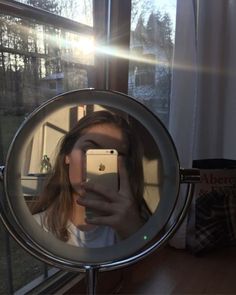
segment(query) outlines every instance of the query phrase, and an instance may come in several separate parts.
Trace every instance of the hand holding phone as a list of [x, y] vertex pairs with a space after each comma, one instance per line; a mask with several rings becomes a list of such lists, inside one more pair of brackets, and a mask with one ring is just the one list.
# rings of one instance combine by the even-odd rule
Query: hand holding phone
[[86, 193], [84, 197], [81, 197], [77, 200], [78, 204], [84, 206], [87, 212], [86, 222], [91, 225], [100, 226], [108, 226], [114, 229], [121, 239], [125, 239], [138, 230], [145, 222], [140, 214], [140, 209], [137, 201], [132, 193], [129, 180], [128, 172], [126, 167], [124, 158], [120, 157], [118, 163], [119, 179], [118, 190], [116, 191], [112, 189], [108, 190], [100, 183], [94, 183], [86, 182], [82, 184], [82, 186]]

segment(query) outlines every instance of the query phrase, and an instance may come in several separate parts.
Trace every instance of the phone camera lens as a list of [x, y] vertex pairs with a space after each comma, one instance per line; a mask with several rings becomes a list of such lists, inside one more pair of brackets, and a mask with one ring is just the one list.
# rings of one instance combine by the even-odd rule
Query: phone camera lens
[[112, 154], [115, 152], [112, 150], [109, 152]]

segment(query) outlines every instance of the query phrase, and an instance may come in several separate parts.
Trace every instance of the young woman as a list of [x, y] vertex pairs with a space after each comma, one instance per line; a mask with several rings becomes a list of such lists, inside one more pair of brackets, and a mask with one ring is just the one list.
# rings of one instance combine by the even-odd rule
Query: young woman
[[[136, 135], [129, 123], [123, 117], [107, 111], [96, 111], [82, 118], [73, 129], [68, 132], [62, 140], [53, 171], [38, 202], [33, 210], [34, 217], [44, 229], [52, 233], [61, 240], [73, 245], [91, 247], [100, 247], [112, 245], [119, 240], [127, 238], [139, 229], [145, 221], [142, 213], [145, 206], [143, 198], [143, 180], [142, 157], [140, 145]], [[116, 149], [118, 153], [118, 164], [119, 186], [118, 192], [98, 183], [94, 183], [86, 182], [85, 169], [85, 154], [87, 149]], [[86, 208], [96, 211], [96, 215], [90, 218], [86, 217]], [[100, 196], [99, 200], [89, 198], [89, 192]]]

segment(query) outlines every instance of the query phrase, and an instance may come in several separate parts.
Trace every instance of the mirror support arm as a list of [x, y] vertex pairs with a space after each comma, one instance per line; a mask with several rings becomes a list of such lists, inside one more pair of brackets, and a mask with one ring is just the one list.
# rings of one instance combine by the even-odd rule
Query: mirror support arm
[[200, 170], [198, 169], [188, 169], [180, 168], [180, 179], [181, 183], [199, 183], [200, 181]]

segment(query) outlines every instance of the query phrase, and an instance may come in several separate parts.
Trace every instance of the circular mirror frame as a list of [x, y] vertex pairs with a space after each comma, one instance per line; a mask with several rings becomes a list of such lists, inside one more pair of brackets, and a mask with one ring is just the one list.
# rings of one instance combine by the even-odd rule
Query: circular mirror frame
[[[117, 268], [134, 262], [148, 254], [166, 241], [170, 235], [170, 228], [168, 225], [176, 204], [179, 192], [180, 180], [180, 170], [178, 156], [173, 142], [168, 132], [162, 123], [151, 111], [138, 101], [122, 93], [104, 90], [85, 89], [68, 92], [53, 98], [43, 104], [29, 115], [23, 123], [16, 134], [9, 149], [4, 174], [4, 184], [5, 192], [1, 209], [4, 223], [15, 239], [29, 252], [40, 259], [61, 268], [76, 271], [83, 271], [91, 267], [95, 267], [104, 270]], [[118, 242], [115, 246], [100, 248], [80, 248], [68, 245], [56, 239], [53, 235], [46, 232], [39, 227], [36, 222], [32, 222], [32, 217], [23, 199], [20, 180], [21, 174], [21, 168], [24, 152], [29, 141], [31, 139], [35, 129], [43, 121], [45, 117], [62, 108], [79, 105], [77, 104], [98, 104], [117, 109], [127, 113], [141, 123], [148, 131], [153, 138], [158, 147], [161, 156], [163, 168], [163, 175], [164, 179], [161, 200], [156, 210], [143, 227], [130, 237], [123, 241]]]

